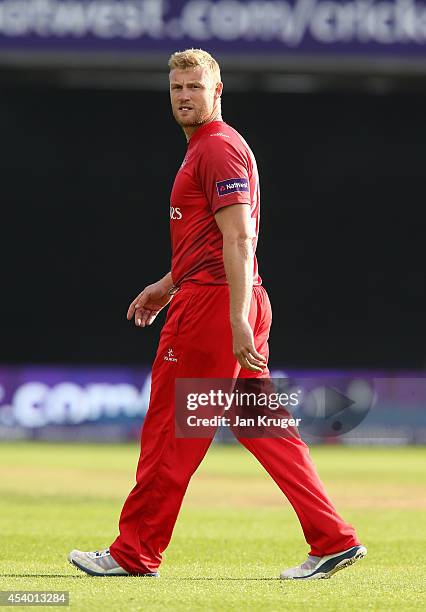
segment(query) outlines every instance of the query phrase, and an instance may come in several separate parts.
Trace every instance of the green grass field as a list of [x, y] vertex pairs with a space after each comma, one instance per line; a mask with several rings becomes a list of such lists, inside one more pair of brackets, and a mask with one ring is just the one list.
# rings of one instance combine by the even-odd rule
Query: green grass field
[[69, 590], [72, 610], [269, 610], [426, 610], [426, 448], [314, 448], [311, 452], [331, 495], [346, 519], [355, 524], [362, 541], [370, 550], [366, 559], [326, 580], [306, 582], [277, 580], [281, 569], [301, 562], [307, 554], [307, 548], [294, 513], [278, 489], [247, 451], [237, 446], [212, 448], [192, 482], [170, 546], [166, 552], [159, 580], [130, 577], [90, 578], [67, 563], [66, 554], [72, 548], [91, 550], [108, 546], [115, 537], [122, 502], [133, 483], [138, 450], [134, 445], [90, 445], [3, 443], [0, 447], [0, 590]]

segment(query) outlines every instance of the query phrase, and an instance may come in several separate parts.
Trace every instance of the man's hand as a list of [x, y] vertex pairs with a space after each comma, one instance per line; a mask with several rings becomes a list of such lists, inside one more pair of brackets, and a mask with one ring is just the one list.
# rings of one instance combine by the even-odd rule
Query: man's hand
[[266, 358], [255, 350], [253, 332], [247, 320], [242, 320], [237, 323], [232, 324], [233, 346], [233, 352], [240, 365], [244, 368], [254, 372], [262, 372], [266, 367]]
[[156, 283], [147, 286], [133, 301], [130, 305], [127, 314], [127, 319], [131, 320], [134, 315], [135, 326], [143, 327], [151, 325], [159, 313], [171, 300], [173, 296], [169, 295], [169, 290], [172, 285], [167, 279], [168, 275]]

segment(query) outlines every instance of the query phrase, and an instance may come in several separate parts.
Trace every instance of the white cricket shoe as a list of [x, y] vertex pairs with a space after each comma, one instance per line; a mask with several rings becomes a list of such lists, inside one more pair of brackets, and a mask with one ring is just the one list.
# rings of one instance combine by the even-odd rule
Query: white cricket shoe
[[[81, 570], [92, 576], [127, 576], [132, 575], [119, 565], [114, 559], [110, 553], [109, 549], [104, 549], [106, 550], [91, 552], [85, 552], [78, 550], [71, 551], [68, 556], [68, 561]], [[140, 576], [153, 577], [160, 577], [158, 572], [151, 573], [139, 574]]]
[[284, 580], [299, 579], [325, 579], [329, 578], [336, 572], [349, 566], [366, 556], [367, 550], [364, 546], [359, 545], [343, 551], [322, 557], [312, 556], [310, 554], [305, 562], [298, 566], [281, 572], [280, 578]]

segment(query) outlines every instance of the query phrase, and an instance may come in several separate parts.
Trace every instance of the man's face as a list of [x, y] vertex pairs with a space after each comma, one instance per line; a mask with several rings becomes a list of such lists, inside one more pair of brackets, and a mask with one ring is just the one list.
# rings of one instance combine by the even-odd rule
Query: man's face
[[170, 73], [170, 92], [173, 115], [178, 123], [181, 127], [196, 127], [206, 122], [214, 116], [220, 108], [219, 105], [220, 95], [222, 91], [222, 84], [214, 82], [212, 75], [206, 68], [200, 67], [188, 69], [173, 69]]

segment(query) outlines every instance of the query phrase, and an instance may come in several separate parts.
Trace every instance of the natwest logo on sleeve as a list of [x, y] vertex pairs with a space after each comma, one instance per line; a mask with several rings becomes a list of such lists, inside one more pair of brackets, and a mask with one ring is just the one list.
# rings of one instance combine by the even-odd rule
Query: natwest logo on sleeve
[[183, 217], [181, 209], [178, 207], [170, 207], [170, 219], [175, 220], [179, 220]]
[[216, 184], [217, 191], [219, 196], [223, 196], [230, 193], [239, 192], [249, 192], [249, 186], [247, 178], [232, 178], [227, 180], [218, 182]]

